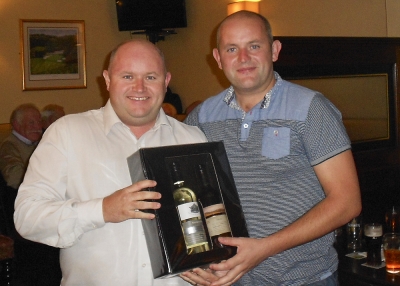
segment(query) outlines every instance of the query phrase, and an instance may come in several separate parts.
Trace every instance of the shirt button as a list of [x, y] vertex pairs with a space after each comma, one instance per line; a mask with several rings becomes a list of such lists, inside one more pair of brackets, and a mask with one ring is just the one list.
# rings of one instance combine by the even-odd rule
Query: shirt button
[[279, 134], [278, 130], [274, 130], [274, 135], [277, 136], [278, 136], [278, 132]]
[[247, 129], [248, 128], [248, 124], [244, 124], [243, 127]]
[[145, 263], [143, 264], [142, 265], [143, 268], [147, 266], [146, 265]]

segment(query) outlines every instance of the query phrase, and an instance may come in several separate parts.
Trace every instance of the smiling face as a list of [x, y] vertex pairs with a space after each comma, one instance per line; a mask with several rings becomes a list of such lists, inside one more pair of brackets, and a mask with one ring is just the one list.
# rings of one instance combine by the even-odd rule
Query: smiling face
[[33, 142], [39, 141], [42, 135], [42, 126], [41, 115], [39, 111], [33, 108], [29, 108], [24, 110], [20, 117], [17, 118], [12, 122], [13, 128], [16, 132]]
[[120, 46], [116, 52], [111, 58], [109, 68], [103, 74], [110, 96], [111, 103], [116, 113], [122, 122], [128, 126], [139, 137], [148, 130], [153, 127], [161, 107], [170, 78], [170, 74], [166, 72], [164, 62], [161, 55], [154, 45], [146, 41], [131, 41]]
[[233, 86], [238, 97], [243, 96], [253, 96], [261, 100], [264, 95], [273, 87], [275, 80], [273, 70], [273, 62], [277, 60], [281, 46], [279, 41], [275, 41], [271, 44], [266, 28], [262, 20], [256, 16], [243, 13], [239, 13], [227, 19], [222, 23], [219, 30], [218, 45], [218, 49], [214, 49], [213, 54], [219, 66], [224, 72], [227, 78]]

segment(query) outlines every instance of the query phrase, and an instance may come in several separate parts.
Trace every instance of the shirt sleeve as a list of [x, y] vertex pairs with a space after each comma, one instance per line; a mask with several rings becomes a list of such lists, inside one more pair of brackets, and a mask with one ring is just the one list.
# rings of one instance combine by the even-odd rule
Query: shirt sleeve
[[184, 123], [192, 126], [196, 126], [199, 127], [199, 123], [198, 116], [200, 108], [200, 106], [198, 106], [190, 112], [187, 116], [184, 121]]
[[53, 125], [47, 130], [38, 146], [31, 157], [24, 180], [19, 189], [15, 204], [14, 220], [17, 231], [24, 237], [30, 240], [62, 248], [68, 247], [74, 244], [80, 237], [83, 233], [105, 225], [102, 210], [102, 198], [93, 199], [86, 201], [80, 201], [76, 199], [68, 198], [66, 194], [68, 169], [68, 135], [66, 126], [58, 124]]
[[348, 136], [344, 125], [343, 125], [341, 113], [330, 101], [321, 94], [316, 94], [312, 100], [306, 120], [303, 134], [303, 138], [309, 159], [312, 165], [314, 166], [342, 152], [351, 148], [351, 142]]

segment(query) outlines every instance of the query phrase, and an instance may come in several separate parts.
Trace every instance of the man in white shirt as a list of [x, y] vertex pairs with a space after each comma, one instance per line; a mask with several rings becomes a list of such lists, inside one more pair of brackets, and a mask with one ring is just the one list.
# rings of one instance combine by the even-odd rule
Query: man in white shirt
[[146, 209], [158, 209], [161, 204], [149, 201], [159, 199], [162, 194], [142, 190], [154, 186], [156, 182], [148, 180], [131, 183], [126, 158], [140, 148], [147, 147], [205, 142], [206, 138], [197, 127], [189, 127], [165, 115], [161, 108], [166, 89], [171, 77], [166, 70], [163, 56], [160, 50], [148, 41], [140, 40], [131, 40], [120, 45], [112, 52], [108, 69], [102, 72], [111, 98], [102, 109], [62, 117], [49, 127], [31, 158], [25, 178], [19, 190], [14, 218], [17, 230], [25, 238], [61, 248], [60, 258], [63, 277], [60, 285], [187, 285], [184, 281], [177, 277], [168, 279], [154, 280], [152, 274], [148, 251], [142, 227], [141, 219], [153, 219], [155, 215], [140, 211]]

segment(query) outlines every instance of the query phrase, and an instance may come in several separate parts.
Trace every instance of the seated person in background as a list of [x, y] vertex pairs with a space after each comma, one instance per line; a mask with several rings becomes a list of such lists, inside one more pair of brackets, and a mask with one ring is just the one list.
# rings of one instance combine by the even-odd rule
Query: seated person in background
[[176, 108], [171, 103], [167, 103], [165, 101], [162, 105], [162, 109], [164, 110], [165, 114], [174, 118], [176, 118], [177, 112]]
[[15, 232], [13, 220], [14, 204], [18, 189], [23, 180], [31, 155], [35, 149], [42, 135], [42, 118], [39, 110], [34, 104], [22, 104], [15, 109], [11, 115], [10, 122], [12, 126], [12, 134], [4, 140], [0, 146], [0, 167], [1, 173], [7, 185], [7, 191], [2, 194], [5, 204], [7, 218], [10, 229], [8, 235], [14, 239], [14, 252], [16, 265], [17, 281], [23, 285], [38, 285], [45, 286], [60, 285], [61, 276], [61, 272], [59, 264], [59, 250], [39, 243], [35, 243], [25, 240]]
[[[171, 89], [168, 86], [167, 89], [163, 102], [166, 103], [168, 103], [175, 107], [176, 111], [176, 114], [182, 114], [183, 112], [183, 110], [181, 100], [179, 95], [175, 93], [173, 93]], [[168, 112], [167, 114], [169, 115]]]
[[0, 144], [0, 170], [2, 175], [8, 186], [17, 190], [22, 181], [26, 170], [29, 159], [42, 135], [42, 131], [41, 114], [37, 107], [32, 104], [22, 104], [15, 109], [11, 114], [10, 121], [12, 128], [12, 133]]
[[43, 130], [46, 130], [47, 129], [49, 125], [56, 121], [58, 119], [65, 115], [64, 108], [61, 106], [54, 104], [50, 104], [46, 106], [45, 106], [42, 111], [41, 113], [42, 119], [42, 124]]
[[200, 100], [196, 100], [198, 101], [195, 101], [188, 106], [185, 111], [186, 115], [187, 115], [193, 110], [200, 104], [203, 102]]

